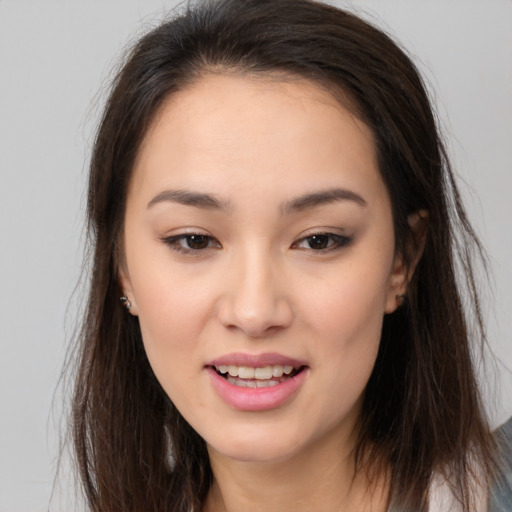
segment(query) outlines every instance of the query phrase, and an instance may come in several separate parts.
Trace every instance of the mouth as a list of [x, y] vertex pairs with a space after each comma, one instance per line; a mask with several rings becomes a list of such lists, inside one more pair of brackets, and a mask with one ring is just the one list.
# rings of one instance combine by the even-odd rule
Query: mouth
[[221, 377], [228, 381], [229, 383], [242, 388], [266, 388], [275, 386], [291, 379], [306, 369], [306, 365], [281, 365], [277, 364], [258, 367], [247, 366], [227, 365], [222, 364], [220, 365], [211, 365], [210, 368], [216, 372]]
[[237, 410], [255, 412], [275, 409], [291, 401], [305, 384], [310, 369], [306, 361], [291, 358], [291, 357], [276, 353], [249, 354], [245, 353], [230, 353], [209, 362], [205, 367], [211, 378], [213, 388], [227, 405]]

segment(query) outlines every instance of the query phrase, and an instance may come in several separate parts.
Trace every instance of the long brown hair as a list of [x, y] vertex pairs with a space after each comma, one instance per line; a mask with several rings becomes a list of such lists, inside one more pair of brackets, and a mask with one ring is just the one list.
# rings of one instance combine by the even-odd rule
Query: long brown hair
[[[138, 320], [121, 309], [117, 266], [123, 250], [120, 245], [128, 183], [140, 144], [165, 98], [210, 73], [269, 74], [304, 77], [328, 89], [373, 130], [380, 170], [391, 197], [397, 251], [410, 258], [413, 239], [408, 221], [409, 214], [426, 209], [429, 218], [424, 253], [409, 285], [405, 305], [384, 318], [380, 351], [364, 397], [356, 453], [357, 467], [369, 471], [389, 470], [392, 478], [391, 505], [394, 511], [425, 511], [428, 506], [428, 489], [434, 474], [445, 475], [465, 510], [470, 510], [475, 466], [487, 480], [493, 469], [493, 444], [480, 401], [472, 358], [472, 341], [481, 346], [486, 342], [476, 291], [471, 248], [481, 249], [464, 211], [423, 82], [410, 58], [384, 33], [353, 15], [324, 4], [307, 0], [218, 0], [201, 2], [153, 30], [135, 44], [114, 81], [97, 134], [91, 161], [88, 202], [88, 225], [93, 251], [89, 301], [80, 335], [72, 417], [75, 454], [87, 500], [92, 511], [199, 511], [213, 479], [204, 442], [180, 415], [157, 381], [145, 356]], [[476, 321], [472, 339], [468, 330], [470, 318]]]

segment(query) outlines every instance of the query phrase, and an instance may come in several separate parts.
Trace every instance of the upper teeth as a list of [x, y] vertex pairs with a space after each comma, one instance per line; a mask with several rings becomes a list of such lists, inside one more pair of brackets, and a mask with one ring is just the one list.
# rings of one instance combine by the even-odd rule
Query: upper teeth
[[224, 374], [228, 373], [230, 376], [245, 379], [270, 380], [273, 377], [278, 378], [283, 376], [283, 374], [288, 375], [293, 371], [293, 366], [289, 365], [277, 365], [261, 367], [253, 367], [229, 365], [221, 365], [215, 367], [220, 373]]

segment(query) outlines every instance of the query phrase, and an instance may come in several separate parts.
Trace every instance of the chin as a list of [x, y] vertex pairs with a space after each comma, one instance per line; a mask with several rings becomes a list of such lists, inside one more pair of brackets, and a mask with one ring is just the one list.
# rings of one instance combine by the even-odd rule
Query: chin
[[279, 463], [291, 459], [295, 454], [294, 452], [283, 447], [275, 447], [275, 445], [268, 445], [264, 447], [260, 447], [245, 445], [234, 447], [226, 447], [226, 450], [215, 450], [224, 457], [234, 461], [249, 463], [266, 464]]
[[223, 435], [221, 440], [211, 440], [214, 442], [207, 442], [209, 453], [213, 451], [223, 457], [242, 462], [267, 463], [275, 463], [284, 461], [291, 458], [299, 452], [301, 444], [298, 440], [294, 441], [288, 433], [275, 431], [265, 432], [255, 430], [254, 432], [246, 432], [241, 428], [234, 432], [226, 431]]

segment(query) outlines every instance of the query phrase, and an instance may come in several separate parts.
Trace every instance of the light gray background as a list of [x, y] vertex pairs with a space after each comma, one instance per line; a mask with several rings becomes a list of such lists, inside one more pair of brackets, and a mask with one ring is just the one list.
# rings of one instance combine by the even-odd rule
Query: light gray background
[[[70, 301], [81, 267], [82, 216], [87, 160], [97, 116], [105, 95], [97, 93], [102, 90], [110, 70], [128, 39], [150, 27], [175, 3], [161, 0], [59, 0], [0, 0], [0, 346], [0, 512], [48, 511], [57, 447], [61, 395], [56, 398], [56, 413], [52, 419], [50, 411], [66, 347], [72, 333], [80, 294]], [[456, 166], [466, 183], [462, 185], [472, 218], [488, 249], [495, 275], [494, 298], [487, 299], [490, 336], [497, 357], [512, 367], [512, 177], [512, 0], [361, 0], [350, 5], [376, 19], [408, 47], [432, 86]], [[498, 381], [504, 391], [492, 413], [495, 425], [512, 413], [512, 378], [501, 368]], [[59, 494], [69, 486], [64, 479], [50, 510], [70, 510], [59, 504]]]

